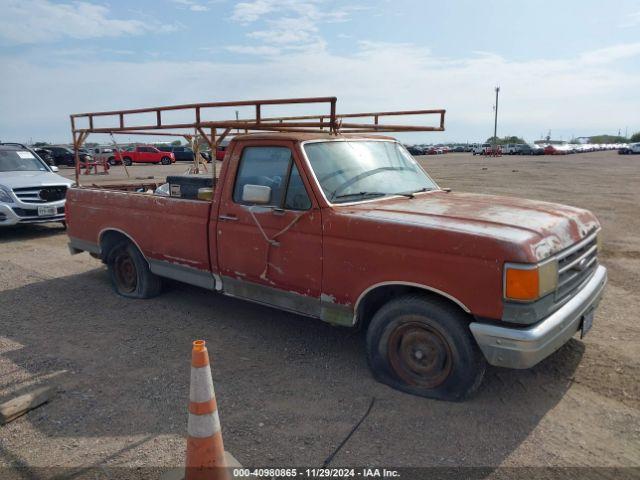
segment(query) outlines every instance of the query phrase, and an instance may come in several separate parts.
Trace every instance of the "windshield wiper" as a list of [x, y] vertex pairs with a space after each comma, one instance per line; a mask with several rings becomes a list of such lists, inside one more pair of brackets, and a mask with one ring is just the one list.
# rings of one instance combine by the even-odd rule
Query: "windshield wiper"
[[415, 194], [418, 193], [425, 192], [433, 190], [433, 189], [428, 187], [424, 187], [418, 190], [407, 192], [401, 192], [393, 193], [393, 195], [399, 195], [404, 196], [411, 199], [415, 198]]
[[334, 196], [331, 197], [331, 200], [335, 199], [339, 199], [353, 197], [359, 197], [357, 196], [366, 197], [372, 197], [383, 196], [387, 195], [387, 193], [379, 192], [369, 192], [364, 191], [360, 192], [357, 192], [345, 194]]

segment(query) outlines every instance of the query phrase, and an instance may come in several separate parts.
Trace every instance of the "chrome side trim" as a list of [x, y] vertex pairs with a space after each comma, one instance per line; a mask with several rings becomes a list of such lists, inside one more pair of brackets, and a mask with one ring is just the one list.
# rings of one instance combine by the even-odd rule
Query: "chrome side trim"
[[224, 288], [223, 293], [226, 295], [300, 314], [316, 318], [321, 318], [321, 303], [319, 298], [302, 295], [294, 292], [288, 292], [280, 289], [238, 279], [233, 277], [223, 276]]
[[596, 307], [601, 299], [607, 280], [607, 271], [605, 267], [599, 265], [587, 284], [570, 299], [567, 303], [543, 320], [527, 328], [506, 327], [495, 324], [472, 322], [469, 327], [472, 333], [488, 362], [492, 365], [510, 368], [522, 369], [531, 367], [541, 361], [563, 345], [579, 330], [583, 314], [591, 309]]
[[207, 270], [201, 270], [160, 260], [152, 259], [147, 259], [151, 272], [159, 276], [173, 279], [185, 283], [210, 290], [216, 290], [216, 282], [215, 278], [211, 272]]
[[354, 308], [352, 325], [356, 325], [357, 321], [357, 313], [361, 302], [368, 293], [376, 288], [383, 286], [389, 286], [398, 285], [415, 287], [438, 294], [452, 301], [462, 308], [467, 313], [471, 313], [470, 309], [462, 302], [453, 296], [439, 289], [426, 285], [417, 283], [400, 281], [385, 281], [372, 285], [366, 289], [359, 295]]

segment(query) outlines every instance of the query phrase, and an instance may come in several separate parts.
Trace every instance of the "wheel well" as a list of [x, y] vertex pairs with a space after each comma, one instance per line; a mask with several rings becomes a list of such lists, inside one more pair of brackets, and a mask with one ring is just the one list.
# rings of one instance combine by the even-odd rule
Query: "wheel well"
[[135, 245], [131, 238], [119, 231], [115, 230], [108, 230], [101, 235], [100, 242], [100, 256], [103, 262], [103, 263], [107, 263], [110, 254], [114, 247], [119, 243], [124, 240], [128, 241]]
[[357, 327], [365, 329], [377, 311], [385, 304], [392, 299], [409, 294], [419, 294], [436, 302], [448, 304], [453, 306], [466, 314], [470, 313], [463, 305], [441, 293], [430, 290], [424, 287], [411, 285], [393, 284], [388, 285], [382, 285], [374, 288], [368, 292], [359, 301], [356, 312]]

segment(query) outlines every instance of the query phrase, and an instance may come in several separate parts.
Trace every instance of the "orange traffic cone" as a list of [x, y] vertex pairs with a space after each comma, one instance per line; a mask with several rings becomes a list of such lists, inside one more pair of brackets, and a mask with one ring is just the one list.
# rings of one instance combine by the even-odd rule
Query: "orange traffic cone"
[[229, 476], [225, 461], [225, 455], [210, 366], [208, 352], [203, 340], [193, 341], [188, 428], [185, 480], [228, 480]]

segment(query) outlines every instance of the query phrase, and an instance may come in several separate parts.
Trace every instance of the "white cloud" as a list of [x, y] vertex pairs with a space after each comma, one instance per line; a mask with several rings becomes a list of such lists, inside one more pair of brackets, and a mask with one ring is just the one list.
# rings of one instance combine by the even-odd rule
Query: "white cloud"
[[248, 33], [247, 37], [251, 40], [258, 40], [260, 45], [272, 45], [284, 49], [301, 51], [305, 50], [309, 51], [316, 50], [326, 43], [319, 33], [319, 25], [323, 23], [332, 23], [348, 21], [350, 14], [354, 11], [366, 8], [355, 5], [343, 7], [336, 7], [323, 0], [253, 0], [255, 1], [238, 3], [235, 7], [231, 19], [242, 24], [246, 25], [261, 21], [265, 24], [265, 28], [261, 28]]
[[627, 15], [626, 19], [618, 26], [621, 28], [630, 28], [640, 26], [640, 11]]
[[205, 12], [210, 10], [209, 5], [213, 3], [218, 3], [214, 0], [212, 0], [205, 2], [201, 2], [193, 0], [170, 0], [174, 3], [177, 4], [179, 8], [187, 9], [194, 12]]
[[266, 56], [279, 55], [282, 51], [278, 48], [270, 46], [249, 46], [235, 45], [231, 45], [224, 48], [227, 49], [225, 50], [235, 53], [251, 55], [268, 55]]
[[590, 64], [604, 64], [623, 59], [635, 57], [640, 55], [640, 42], [636, 43], [622, 44], [608, 47], [584, 53], [581, 57], [582, 62]]
[[170, 25], [160, 25], [153, 22], [143, 22], [139, 20], [110, 18], [108, 7], [83, 1], [75, 1], [71, 3], [54, 3], [48, 0], [5, 0], [3, 4], [2, 18], [0, 22], [0, 42], [7, 44], [30, 44], [54, 41], [64, 37], [79, 39], [103, 37], [116, 37], [126, 35], [137, 35], [153, 31], [173, 31], [177, 27]]
[[257, 20], [264, 15], [272, 12], [277, 9], [277, 1], [273, 0], [256, 0], [249, 2], [240, 2], [235, 6], [231, 19], [241, 23], [249, 23]]
[[[236, 52], [264, 56], [260, 63], [208, 61], [204, 62], [123, 61], [34, 64], [15, 57], [0, 58], [3, 68], [3, 89], [0, 93], [0, 131], [5, 139], [20, 140], [30, 137], [54, 141], [68, 140], [68, 113], [214, 100], [207, 92], [215, 91], [215, 99], [237, 99], [335, 95], [339, 97], [338, 112], [435, 108], [447, 108], [447, 132], [416, 134], [421, 141], [446, 141], [483, 140], [489, 136], [492, 126], [493, 88], [498, 82], [502, 88], [499, 133], [522, 135], [531, 140], [550, 129], [566, 136], [602, 133], [629, 125], [631, 131], [639, 130], [638, 115], [640, 101], [634, 93], [640, 90], [640, 73], [618, 67], [640, 56], [634, 46], [624, 49], [619, 45], [558, 60], [511, 61], [494, 54], [474, 55], [454, 60], [435, 56], [426, 49], [409, 44], [362, 42], [357, 53], [346, 55], [333, 54], [323, 47], [313, 50], [282, 50], [276, 55], [277, 46], [263, 45], [270, 48], [248, 51], [242, 46], [226, 47]], [[612, 52], [607, 63], [584, 61], [589, 58], [602, 57], [602, 51]], [[117, 71], [128, 71], [126, 76], [112, 75]]]

